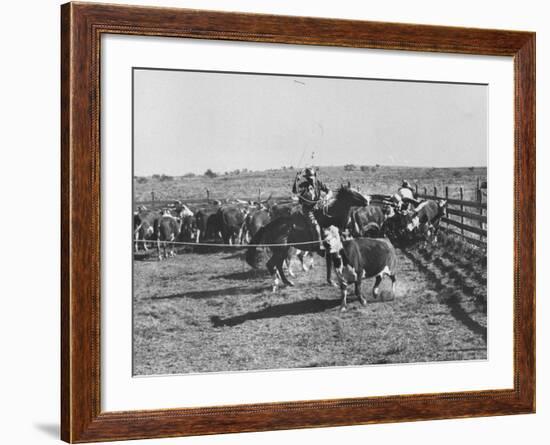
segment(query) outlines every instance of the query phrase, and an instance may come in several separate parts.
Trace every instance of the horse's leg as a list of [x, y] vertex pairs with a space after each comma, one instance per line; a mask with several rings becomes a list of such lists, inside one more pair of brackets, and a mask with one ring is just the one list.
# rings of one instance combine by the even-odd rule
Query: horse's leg
[[285, 264], [289, 275], [293, 278], [297, 277], [296, 276], [293, 271], [292, 268], [292, 261], [291, 257], [287, 257], [284, 261], [284, 266]]
[[355, 283], [355, 294], [358, 298], [360, 302], [363, 306], [366, 306], [367, 302], [365, 298], [363, 297], [361, 289], [361, 284], [362, 282], [360, 277], [358, 277], [356, 282]]
[[305, 273], [308, 269], [305, 263], [305, 258], [307, 255], [307, 251], [299, 251], [299, 252], [297, 255], [301, 263], [301, 264], [302, 269]]
[[326, 262], [326, 268], [327, 284], [331, 285], [332, 286], [336, 286], [335, 282], [331, 279], [332, 264], [332, 260], [331, 255], [327, 253], [325, 258]]
[[200, 239], [201, 230], [198, 228], [196, 233], [195, 242], [195, 243], [199, 243]]
[[272, 291], [275, 292], [278, 290], [279, 284], [279, 274], [275, 267], [274, 255], [267, 261], [266, 265], [269, 272], [273, 279]]
[[378, 298], [379, 290], [379, 286], [382, 280], [382, 275], [380, 274], [378, 275], [377, 275], [375, 279], [375, 283], [373, 289], [373, 295], [376, 300]]
[[283, 268], [284, 257], [282, 257], [278, 260], [276, 260], [275, 264], [277, 269], [284, 284], [290, 286], [294, 286], [294, 283], [286, 278]]

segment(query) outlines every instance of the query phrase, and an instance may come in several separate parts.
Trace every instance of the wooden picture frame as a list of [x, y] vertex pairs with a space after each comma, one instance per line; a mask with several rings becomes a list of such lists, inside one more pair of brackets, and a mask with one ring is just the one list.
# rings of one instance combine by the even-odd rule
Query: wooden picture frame
[[[535, 412], [535, 33], [525, 32], [475, 29], [328, 19], [96, 4], [69, 3], [61, 6], [61, 171], [62, 233], [61, 256], [61, 438], [69, 443], [299, 428], [529, 413]], [[100, 402], [100, 308], [101, 304], [100, 285], [100, 74], [101, 36], [105, 33], [202, 39], [214, 39], [292, 44], [506, 56], [514, 58], [515, 85], [514, 306], [514, 389], [290, 402], [215, 407], [121, 412], [102, 412]]]

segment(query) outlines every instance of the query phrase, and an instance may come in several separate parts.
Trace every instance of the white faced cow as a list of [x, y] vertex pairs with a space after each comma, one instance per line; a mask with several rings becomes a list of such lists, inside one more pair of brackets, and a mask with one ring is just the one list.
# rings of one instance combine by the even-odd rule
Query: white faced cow
[[406, 228], [409, 233], [413, 233], [415, 232], [421, 235], [425, 241], [437, 242], [437, 234], [441, 218], [445, 215], [445, 209], [448, 201], [442, 199], [437, 201], [432, 200], [428, 200], [421, 203], [415, 208], [407, 214], [407, 223]]
[[[181, 228], [181, 219], [171, 215], [169, 211], [164, 211], [162, 217], [155, 221], [154, 228], [154, 237], [157, 242], [157, 252], [159, 261], [166, 258], [175, 256], [174, 247], [174, 242], [178, 239]], [[161, 253], [161, 247], [163, 247], [163, 253]]]
[[329, 246], [329, 250], [336, 272], [342, 295], [340, 311], [346, 311], [347, 285], [355, 283], [355, 294], [363, 305], [366, 305], [366, 299], [362, 296], [361, 283], [363, 279], [375, 277], [375, 283], [372, 291], [374, 298], [378, 297], [380, 283], [385, 275], [389, 276], [392, 281], [392, 293], [395, 294], [395, 285], [396, 281], [395, 270], [397, 262], [396, 254], [393, 246], [387, 238], [361, 238], [342, 241], [337, 227], [331, 226], [324, 231], [325, 239]]
[[148, 251], [147, 244], [149, 240], [153, 239], [155, 222], [162, 216], [158, 211], [149, 210], [143, 206], [139, 206], [133, 216], [134, 234], [134, 238], [135, 252], [139, 252], [140, 244], [144, 251]]

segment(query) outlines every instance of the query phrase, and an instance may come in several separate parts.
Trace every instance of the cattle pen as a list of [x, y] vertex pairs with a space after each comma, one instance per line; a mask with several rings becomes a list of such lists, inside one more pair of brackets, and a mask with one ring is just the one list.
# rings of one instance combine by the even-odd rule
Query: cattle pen
[[[363, 307], [352, 296], [347, 313], [339, 313], [340, 290], [326, 285], [323, 258], [309, 258], [307, 266], [316, 266], [304, 272], [296, 258], [290, 263], [295, 272], [294, 287], [284, 287], [272, 293], [271, 279], [265, 268], [251, 269], [244, 260], [246, 245], [204, 244], [182, 243], [173, 257], [161, 262], [145, 252], [135, 254], [133, 287], [134, 347], [133, 369], [134, 375], [153, 375], [270, 369], [288, 369], [333, 366], [348, 366], [465, 360], [486, 360], [487, 353], [486, 194], [474, 183], [465, 190], [439, 183], [432, 189], [419, 190], [419, 197], [426, 199], [448, 199], [449, 204], [443, 220], [444, 226], [438, 243], [426, 246], [418, 244], [397, 249], [398, 273], [396, 293], [390, 292], [389, 280], [382, 283], [382, 298], [371, 297], [366, 284], [367, 307]], [[222, 206], [237, 198], [225, 198], [213, 193], [188, 199], [178, 198], [193, 209]], [[152, 201], [134, 202], [157, 210], [174, 204], [173, 195], [158, 192]], [[279, 194], [270, 198], [276, 204], [291, 203], [292, 197]], [[241, 201], [259, 201], [261, 193], [252, 198], [253, 193], [242, 193]], [[468, 231], [465, 227], [482, 230]]]
[[486, 182], [481, 182], [478, 178], [476, 188], [472, 191], [475, 199], [471, 200], [465, 200], [465, 194], [463, 186], [455, 189], [455, 193], [451, 195], [449, 186], [445, 186], [444, 191], [444, 195], [440, 195], [437, 187], [434, 185], [432, 194], [429, 194], [427, 186], [420, 193], [418, 185], [415, 186], [417, 196], [423, 199], [446, 200], [447, 204], [445, 211], [445, 215], [441, 220], [445, 225], [442, 229], [448, 233], [459, 236], [469, 243], [486, 250], [487, 248], [487, 193]]
[[[445, 211], [445, 216], [440, 220], [445, 224], [439, 228], [448, 234], [458, 236], [470, 244], [486, 250], [487, 246], [487, 184], [478, 177], [476, 187], [466, 190], [463, 186], [455, 187], [447, 185], [441, 188], [434, 185], [433, 188], [421, 187], [415, 182], [415, 192], [417, 197], [422, 199], [445, 200], [447, 204]], [[227, 199], [215, 199], [209, 190], [205, 188], [205, 198], [197, 198], [197, 197], [181, 200], [186, 203], [197, 208], [204, 208], [226, 203]], [[136, 202], [134, 207], [143, 206], [157, 209], [171, 205], [176, 200], [163, 196], [157, 192], [151, 191], [151, 200]], [[289, 204], [293, 199], [289, 196], [277, 196], [269, 195], [269, 200], [279, 204]], [[239, 197], [237, 200], [251, 202], [260, 202], [262, 198], [262, 190], [258, 188], [258, 195], [254, 197]], [[466, 199], [468, 194], [470, 199]]]

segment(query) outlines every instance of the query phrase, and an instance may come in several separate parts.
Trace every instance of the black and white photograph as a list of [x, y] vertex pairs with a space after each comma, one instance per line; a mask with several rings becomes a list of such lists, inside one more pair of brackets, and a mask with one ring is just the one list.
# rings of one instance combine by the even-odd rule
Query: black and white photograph
[[183, 70], [137, 67], [132, 70], [133, 154], [132, 240], [133, 258], [133, 376], [487, 360], [487, 216], [488, 84], [257, 73]]

